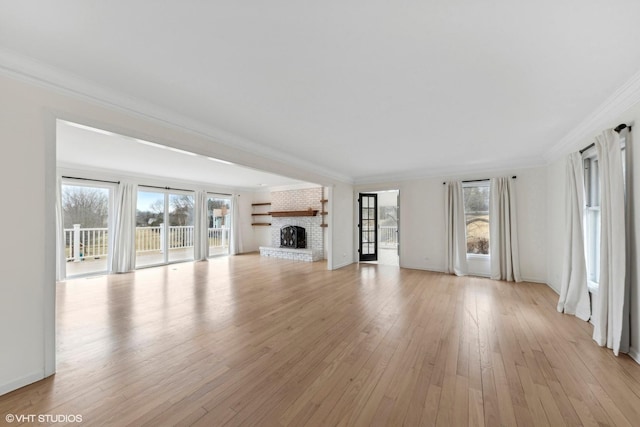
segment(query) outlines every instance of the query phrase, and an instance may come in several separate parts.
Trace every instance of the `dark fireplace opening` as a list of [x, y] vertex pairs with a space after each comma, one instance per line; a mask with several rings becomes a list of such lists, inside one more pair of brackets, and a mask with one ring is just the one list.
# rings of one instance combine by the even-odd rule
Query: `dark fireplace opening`
[[306, 248], [306, 232], [304, 227], [295, 226], [289, 225], [281, 228], [280, 233], [280, 243], [281, 247], [292, 248]]

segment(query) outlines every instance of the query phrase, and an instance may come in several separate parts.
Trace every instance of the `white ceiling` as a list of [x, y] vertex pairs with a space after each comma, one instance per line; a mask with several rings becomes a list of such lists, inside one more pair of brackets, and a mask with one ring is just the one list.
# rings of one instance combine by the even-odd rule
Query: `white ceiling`
[[174, 149], [148, 141], [136, 139], [63, 121], [58, 121], [56, 150], [58, 163], [61, 167], [108, 172], [116, 172], [126, 176], [140, 176], [163, 181], [167, 183], [186, 181], [256, 191], [260, 191], [275, 187], [302, 186], [304, 182], [216, 160], [184, 151]]
[[292, 154], [310, 165], [361, 182], [378, 178], [443, 171], [535, 165], [543, 163], [544, 155], [640, 69], [640, 26], [636, 22], [640, 12], [639, 0], [541, 0], [525, 2], [509, 0], [322, 1], [318, 2], [278, 1], [87, 2], [82, 0], [49, 2], [25, 0], [0, 4], [0, 48], [30, 58], [80, 80], [87, 81], [129, 100], [133, 99], [197, 123], [217, 134], [230, 136], [225, 142], [274, 157], [281, 153]]

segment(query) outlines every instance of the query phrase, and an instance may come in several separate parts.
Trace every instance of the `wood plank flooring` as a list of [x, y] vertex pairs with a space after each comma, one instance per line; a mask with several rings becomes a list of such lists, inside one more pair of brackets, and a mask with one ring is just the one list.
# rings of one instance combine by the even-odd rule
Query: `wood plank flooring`
[[0, 397], [0, 423], [6, 414], [81, 414], [85, 425], [150, 426], [176, 425], [195, 426], [433, 426], [515, 426], [640, 425], [640, 366], [627, 356], [617, 357], [592, 342], [590, 324], [556, 312], [557, 295], [545, 285], [528, 283], [517, 284], [478, 278], [464, 278], [381, 265], [352, 265], [330, 273], [324, 263], [306, 263], [246, 255], [142, 270], [129, 274], [74, 280], [57, 285], [57, 342], [58, 370], [55, 376]]

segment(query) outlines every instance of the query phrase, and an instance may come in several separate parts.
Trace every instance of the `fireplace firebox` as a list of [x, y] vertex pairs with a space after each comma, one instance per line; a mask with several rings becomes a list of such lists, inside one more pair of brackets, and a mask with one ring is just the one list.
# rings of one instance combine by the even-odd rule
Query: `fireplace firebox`
[[306, 248], [306, 235], [305, 228], [297, 226], [290, 225], [281, 228], [280, 233], [280, 243], [281, 247], [292, 248]]

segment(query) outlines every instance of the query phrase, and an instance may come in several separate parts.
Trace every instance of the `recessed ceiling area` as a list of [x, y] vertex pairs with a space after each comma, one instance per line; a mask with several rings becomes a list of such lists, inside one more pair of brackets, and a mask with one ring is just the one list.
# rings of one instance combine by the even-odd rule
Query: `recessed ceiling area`
[[308, 184], [302, 181], [264, 172], [151, 142], [137, 139], [61, 120], [58, 120], [56, 143], [58, 165], [70, 169], [109, 171], [129, 176], [143, 176], [170, 182], [174, 180], [208, 184], [224, 187], [257, 191], [272, 187], [282, 187]]
[[101, 4], [79, 1], [48, 2], [25, 0], [0, 4], [0, 66], [26, 75], [211, 137], [216, 141], [271, 159], [294, 155], [307, 170], [343, 176], [356, 183], [390, 178], [486, 169], [537, 166], [546, 162], [545, 155], [640, 69], [640, 25], [633, 25], [633, 17], [640, 16], [639, 0], [544, 0], [525, 2], [502, 0], [483, 2], [467, 0], [393, 2], [364, 0], [345, 2], [246, 1], [242, 2], [106, 2]]

